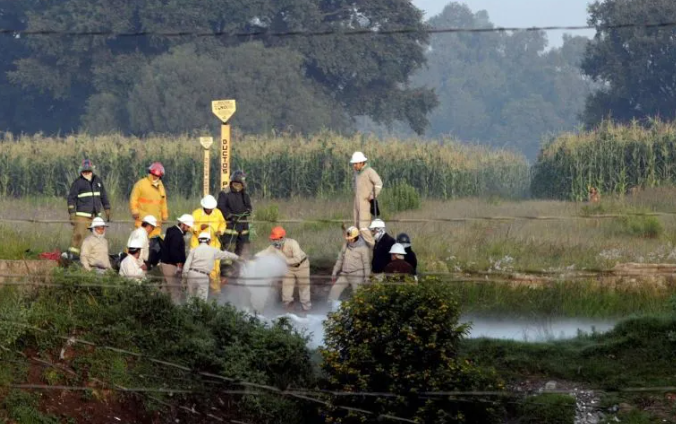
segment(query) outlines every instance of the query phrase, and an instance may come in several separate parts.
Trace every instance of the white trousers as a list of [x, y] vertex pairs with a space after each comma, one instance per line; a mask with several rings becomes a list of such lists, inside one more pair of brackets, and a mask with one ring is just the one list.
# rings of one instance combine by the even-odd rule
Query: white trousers
[[208, 298], [210, 278], [208, 274], [207, 275], [193, 271], [189, 271], [187, 275], [187, 285], [188, 297], [196, 297], [206, 302]]

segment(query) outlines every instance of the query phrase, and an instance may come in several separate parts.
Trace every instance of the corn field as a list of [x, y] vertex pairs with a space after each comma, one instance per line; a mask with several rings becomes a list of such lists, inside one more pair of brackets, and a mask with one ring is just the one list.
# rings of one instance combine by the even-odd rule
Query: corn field
[[[257, 197], [329, 196], [347, 193], [351, 190], [352, 172], [348, 162], [353, 151], [362, 149], [385, 182], [398, 180], [405, 181], [418, 190], [422, 196], [442, 199], [493, 194], [515, 197], [525, 195], [528, 189], [528, 165], [523, 157], [507, 152], [462, 146], [453, 142], [433, 143], [394, 140], [382, 141], [361, 136], [349, 138], [323, 132], [311, 138], [246, 136], [233, 138], [231, 170], [242, 169], [247, 173], [250, 193]], [[36, 195], [65, 196], [83, 158], [91, 158], [112, 196], [127, 196], [136, 180], [146, 175], [147, 166], [154, 161], [162, 161], [166, 170], [164, 181], [169, 195], [198, 196], [202, 193], [202, 151], [196, 136], [135, 138], [118, 135], [94, 136], [83, 134], [59, 138], [36, 136], [22, 136], [18, 138], [6, 134], [0, 137], [0, 196], [31, 196]], [[218, 147], [214, 143], [210, 173], [212, 192], [216, 192], [220, 176]]]
[[543, 148], [532, 171], [531, 191], [534, 197], [579, 200], [587, 199], [589, 186], [595, 187], [603, 194], [614, 194], [623, 195], [633, 188], [657, 187], [676, 183], [676, 124], [654, 121], [648, 126], [642, 126], [635, 122], [629, 125], [617, 125], [610, 122], [605, 123], [595, 130], [578, 134], [565, 134], [554, 140]]

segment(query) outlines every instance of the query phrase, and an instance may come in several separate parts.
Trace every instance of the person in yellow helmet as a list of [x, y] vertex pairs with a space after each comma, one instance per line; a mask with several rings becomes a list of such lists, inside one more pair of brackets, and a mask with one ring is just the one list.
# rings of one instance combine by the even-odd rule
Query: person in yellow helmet
[[130, 208], [132, 216], [135, 220], [135, 228], [141, 227], [141, 219], [145, 216], [151, 215], [157, 218], [157, 225], [153, 231], [149, 236], [150, 238], [161, 235], [161, 224], [168, 219], [168, 212], [166, 192], [162, 182], [162, 177], [166, 174], [163, 165], [158, 162], [154, 162], [148, 169], [148, 176], [140, 180], [134, 185], [130, 198]]
[[[192, 214], [194, 221], [194, 226], [192, 227], [193, 235], [190, 242], [190, 248], [193, 249], [199, 246], [199, 242], [198, 237], [200, 233], [207, 232], [211, 235], [209, 246], [221, 249], [220, 236], [224, 234], [226, 229], [226, 222], [221, 212], [217, 207], [217, 200], [211, 195], [207, 195], [201, 201], [201, 208], [196, 209]], [[221, 288], [220, 279], [220, 262], [216, 261], [213, 269], [210, 275], [211, 282], [210, 287], [214, 293], [219, 293]]]

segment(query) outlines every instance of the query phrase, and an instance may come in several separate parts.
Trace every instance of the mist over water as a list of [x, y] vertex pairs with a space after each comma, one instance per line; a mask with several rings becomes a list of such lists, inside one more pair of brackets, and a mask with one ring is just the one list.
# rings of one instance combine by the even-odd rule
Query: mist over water
[[[313, 310], [305, 317], [286, 312], [280, 300], [280, 286], [277, 284], [286, 273], [288, 268], [284, 260], [276, 256], [268, 255], [243, 263], [240, 273], [240, 278], [224, 288], [219, 299], [219, 303], [231, 303], [239, 309], [255, 315], [268, 323], [284, 316], [300, 332], [309, 336], [308, 347], [314, 349], [323, 344], [324, 332], [323, 324], [330, 310], [329, 304], [321, 300], [313, 300]], [[471, 324], [469, 338], [489, 338], [530, 342], [541, 342], [574, 338], [581, 333], [603, 333], [612, 329], [617, 321], [598, 319], [551, 317], [543, 316], [524, 318], [508, 316], [483, 316], [466, 314], [461, 317], [460, 322]]]

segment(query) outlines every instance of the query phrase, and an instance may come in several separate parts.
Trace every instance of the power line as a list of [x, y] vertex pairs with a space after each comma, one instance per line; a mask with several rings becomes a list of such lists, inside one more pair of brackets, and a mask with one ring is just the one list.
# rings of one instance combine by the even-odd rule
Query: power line
[[250, 38], [277, 38], [343, 36], [349, 37], [356, 36], [379, 36], [421, 34], [486, 33], [525, 31], [529, 32], [544, 31], [570, 31], [593, 30], [601, 31], [636, 28], [655, 29], [676, 27], [676, 22], [672, 21], [647, 23], [637, 22], [601, 25], [534, 26], [528, 27], [492, 27], [472, 28], [452, 27], [442, 28], [420, 27], [409, 27], [397, 29], [357, 29], [340, 31], [336, 29], [308, 31], [303, 30], [278, 32], [264, 30], [245, 32], [207, 31], [141, 31], [119, 32], [108, 30], [91, 31], [43, 30], [0, 28], [0, 35], [25, 36], [93, 37], [98, 36], [127, 38], [148, 37], [161, 37], [168, 38], [187, 37], [204, 38], [208, 37], [245, 39]]

